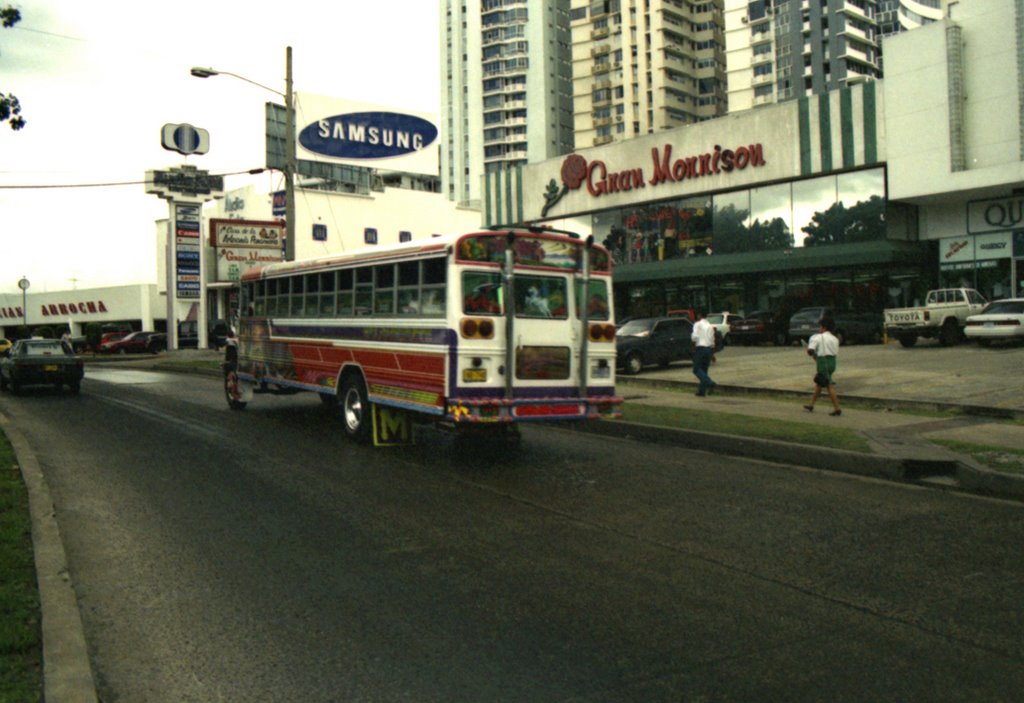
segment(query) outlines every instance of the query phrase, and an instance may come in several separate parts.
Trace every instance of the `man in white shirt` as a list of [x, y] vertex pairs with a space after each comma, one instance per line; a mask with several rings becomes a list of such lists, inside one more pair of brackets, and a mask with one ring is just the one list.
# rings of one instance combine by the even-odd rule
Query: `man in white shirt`
[[832, 374], [836, 371], [838, 350], [840, 345], [838, 338], [833, 334], [834, 328], [834, 321], [828, 317], [823, 317], [820, 322], [820, 332], [811, 337], [807, 346], [807, 354], [815, 359], [817, 372], [814, 379], [815, 389], [810, 404], [803, 406], [807, 411], [813, 412], [815, 403], [820, 396], [823, 388], [827, 388], [833, 407], [832, 416], [841, 416], [841, 411], [835, 385], [832, 380]]
[[703, 312], [698, 312], [698, 321], [694, 324], [691, 339], [695, 346], [693, 356], [693, 374], [697, 377], [699, 384], [696, 395], [700, 397], [706, 396], [716, 384], [708, 375], [708, 370], [714, 353], [715, 341], [715, 328], [706, 320]]

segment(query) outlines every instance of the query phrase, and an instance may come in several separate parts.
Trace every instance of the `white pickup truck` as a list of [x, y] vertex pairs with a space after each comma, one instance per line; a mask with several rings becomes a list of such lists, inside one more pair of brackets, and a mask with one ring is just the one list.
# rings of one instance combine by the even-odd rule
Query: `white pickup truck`
[[886, 331], [888, 336], [897, 338], [903, 347], [912, 347], [919, 337], [938, 338], [943, 347], [955, 344], [963, 339], [963, 330], [968, 316], [978, 313], [987, 304], [987, 300], [976, 290], [967, 288], [934, 289], [928, 293], [925, 305], [921, 307], [886, 309], [884, 313]]

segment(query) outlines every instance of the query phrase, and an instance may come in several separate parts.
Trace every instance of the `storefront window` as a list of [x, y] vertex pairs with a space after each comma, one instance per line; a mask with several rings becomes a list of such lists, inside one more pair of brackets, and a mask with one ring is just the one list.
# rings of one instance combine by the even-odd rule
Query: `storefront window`
[[714, 196], [713, 226], [713, 251], [717, 254], [729, 254], [748, 250], [749, 240], [750, 210], [750, 191], [746, 190]]
[[796, 182], [792, 183], [794, 243], [796, 247], [804, 246], [808, 235], [806, 229], [810, 225], [816, 213], [825, 210], [836, 202], [836, 186], [835, 177], [831, 176]]

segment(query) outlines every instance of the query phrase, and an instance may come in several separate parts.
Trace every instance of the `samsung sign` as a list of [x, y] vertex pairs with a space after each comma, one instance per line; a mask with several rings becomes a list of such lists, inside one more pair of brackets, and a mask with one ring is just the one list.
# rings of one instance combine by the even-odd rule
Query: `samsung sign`
[[[300, 92], [296, 100], [297, 156], [318, 161], [327, 159], [365, 167], [369, 166], [437, 176], [439, 172], [437, 140], [439, 135], [436, 115], [391, 109], [386, 106], [337, 99]], [[387, 162], [378, 164], [368, 163], [374, 160]]]
[[307, 150], [326, 156], [345, 159], [376, 159], [407, 155], [422, 150], [436, 140], [438, 133], [436, 126], [424, 119], [412, 115], [389, 112], [360, 112], [328, 117], [307, 126], [299, 134], [299, 143]]

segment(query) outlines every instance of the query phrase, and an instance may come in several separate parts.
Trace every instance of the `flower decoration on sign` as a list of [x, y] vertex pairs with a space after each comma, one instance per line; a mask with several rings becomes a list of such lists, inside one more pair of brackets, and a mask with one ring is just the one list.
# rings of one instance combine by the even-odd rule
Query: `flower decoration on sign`
[[561, 171], [562, 188], [559, 188], [555, 180], [551, 179], [544, 193], [545, 203], [541, 213], [542, 217], [546, 216], [549, 210], [570, 190], [577, 190], [587, 177], [588, 165], [586, 159], [578, 154], [571, 154], [564, 159]]

